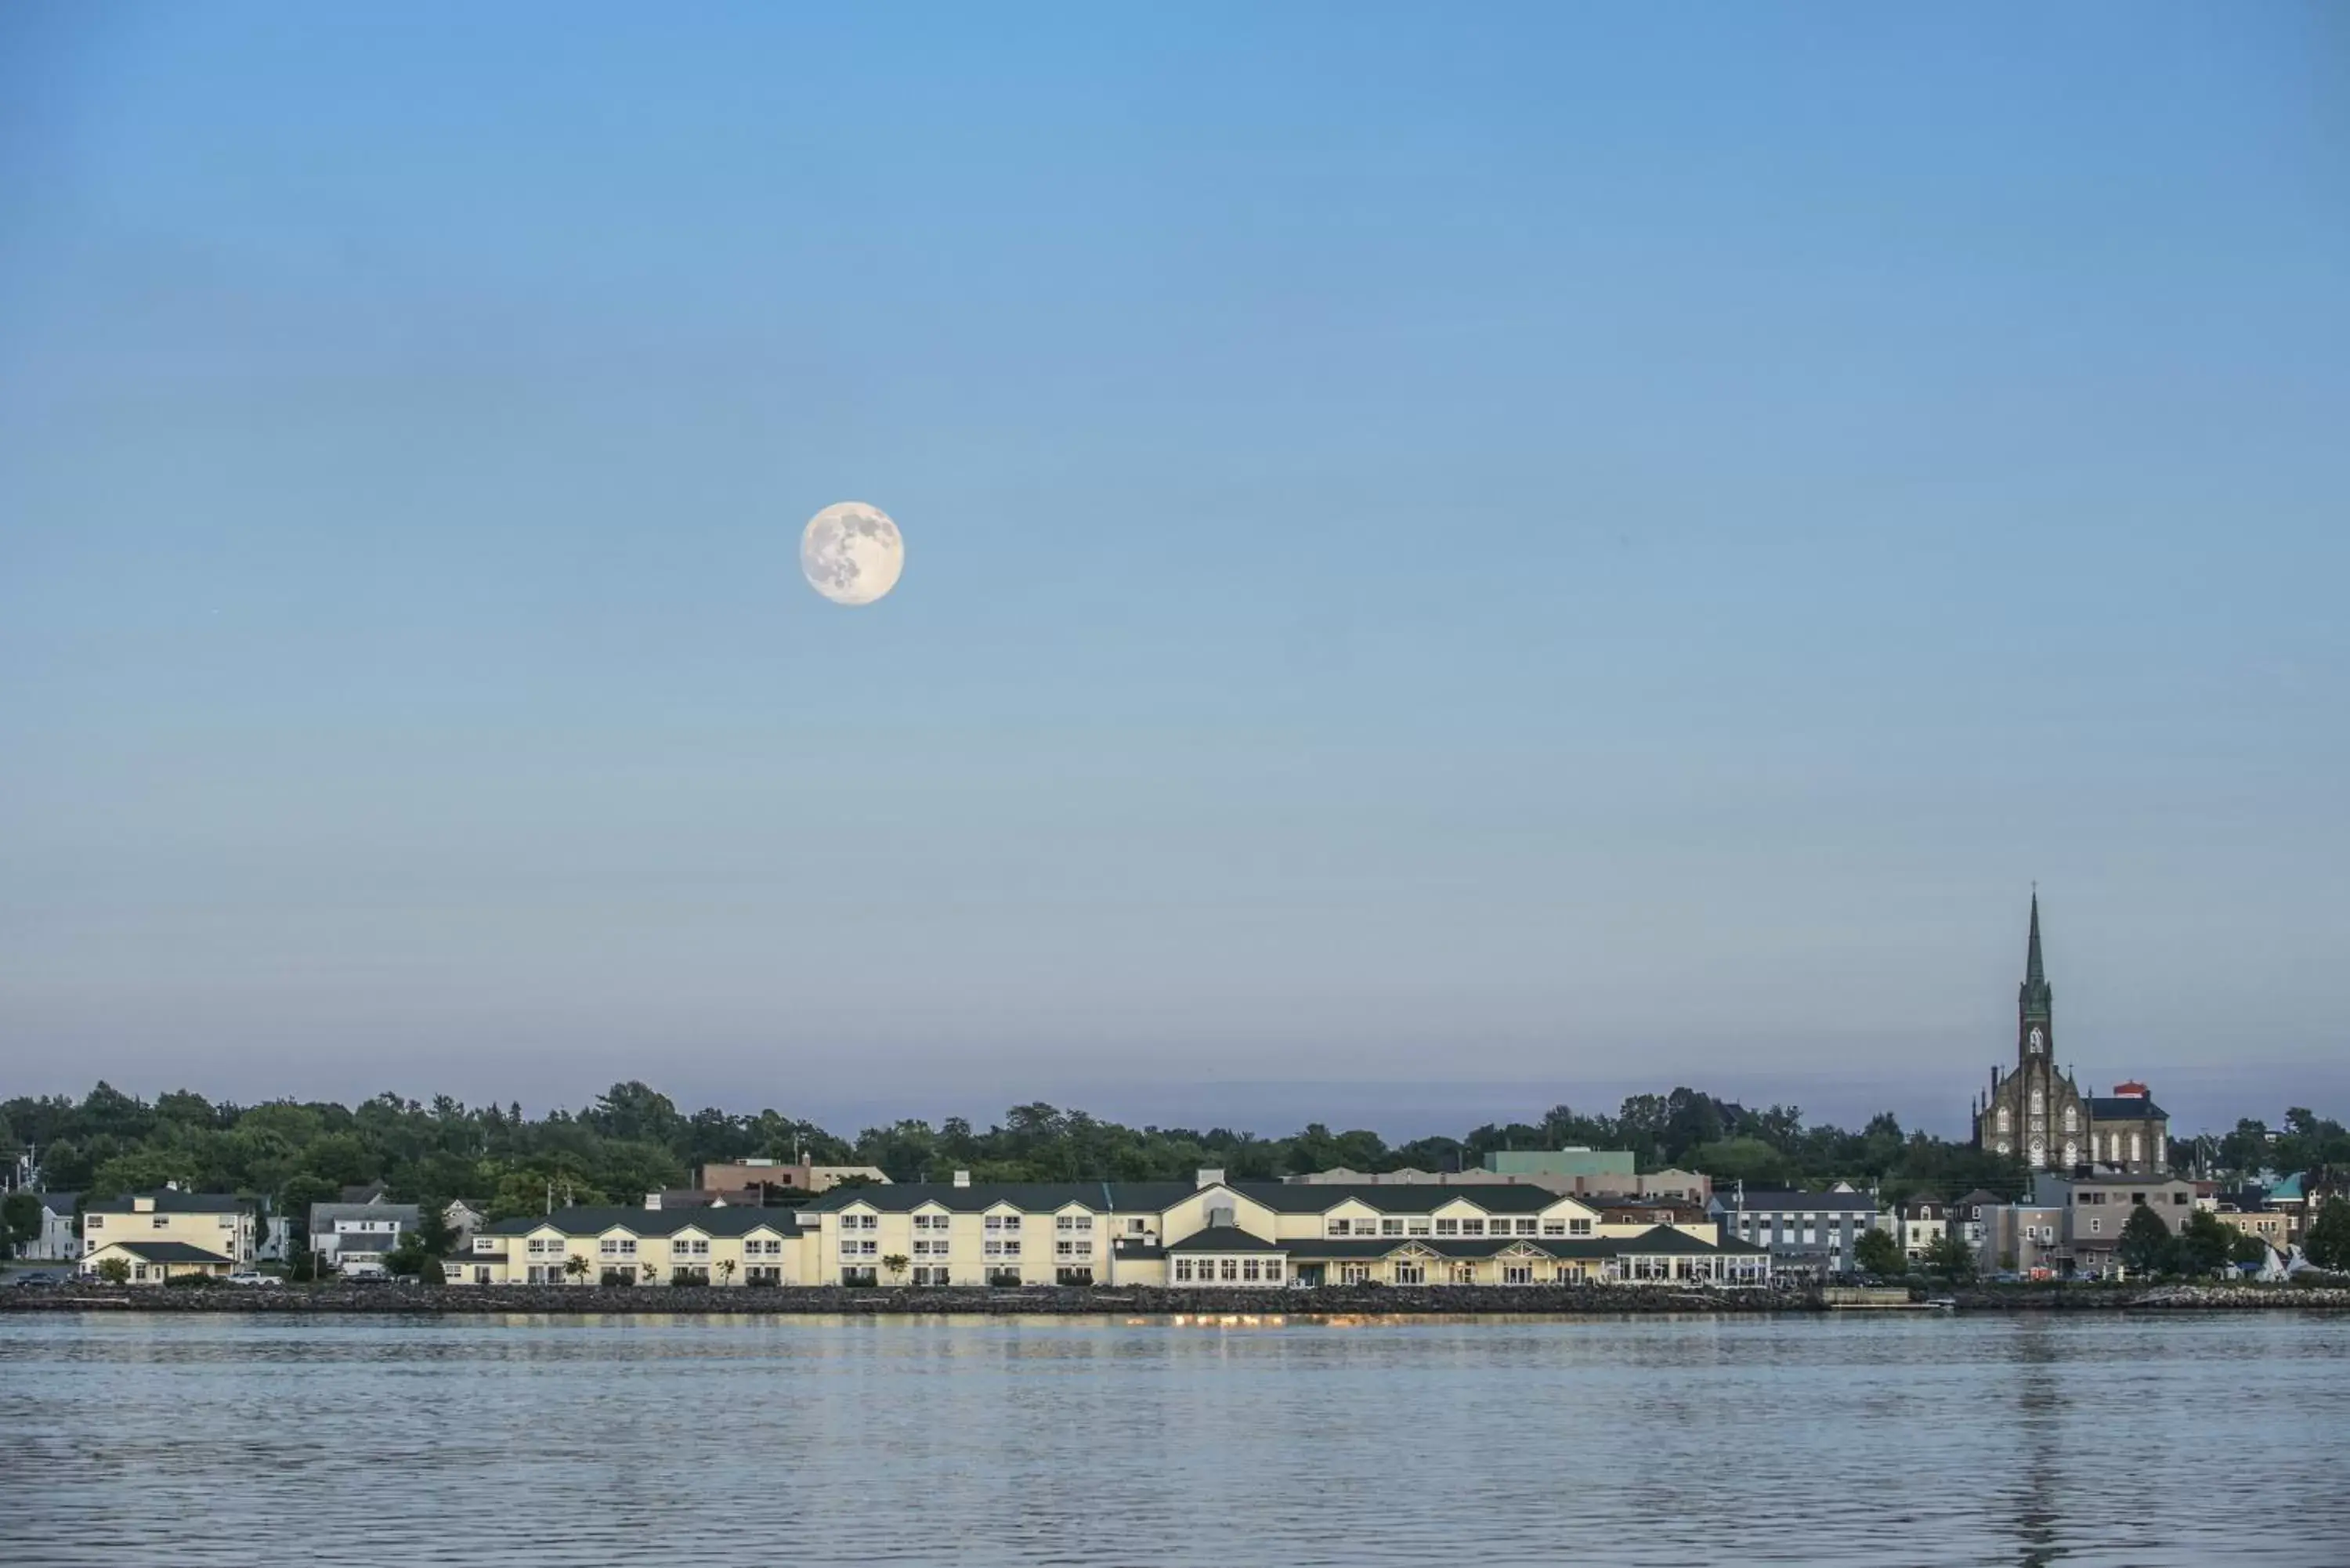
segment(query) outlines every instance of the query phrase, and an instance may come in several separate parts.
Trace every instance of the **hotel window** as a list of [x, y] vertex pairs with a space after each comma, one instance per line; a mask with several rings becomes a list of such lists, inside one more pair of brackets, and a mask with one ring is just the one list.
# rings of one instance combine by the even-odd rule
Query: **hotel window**
[[1546, 1219], [1542, 1221], [1541, 1235], [1555, 1237], [1566, 1235], [1566, 1221], [1562, 1219]]
[[1223, 1282], [1233, 1282], [1238, 1278], [1237, 1259], [1226, 1258], [1219, 1261], [1219, 1277]]
[[1512, 1264], [1504, 1267], [1503, 1271], [1503, 1283], [1510, 1285], [1530, 1285], [1533, 1282], [1533, 1270], [1529, 1264]]
[[1593, 1230], [1593, 1221], [1588, 1219], [1573, 1219], [1568, 1221], [1568, 1235], [1575, 1237], [1590, 1237]]
[[1360, 1263], [1348, 1263], [1340, 1265], [1340, 1283], [1357, 1285], [1367, 1282], [1369, 1272], [1367, 1265]]
[[950, 1216], [942, 1213], [918, 1213], [913, 1217], [912, 1225], [915, 1231], [934, 1230], [945, 1230], [949, 1228]]
[[1451, 1265], [1450, 1272], [1451, 1282], [1457, 1285], [1467, 1285], [1475, 1283], [1475, 1274], [1473, 1263], [1461, 1262]]
[[1406, 1234], [1412, 1236], [1428, 1236], [1430, 1232], [1430, 1222], [1428, 1219], [1416, 1217], [1406, 1220]]
[[1063, 1215], [1056, 1217], [1056, 1230], [1067, 1231], [1089, 1231], [1092, 1227], [1092, 1219], [1089, 1215], [1078, 1214], [1075, 1215]]
[[1277, 1259], [1267, 1259], [1263, 1264], [1263, 1277], [1268, 1282], [1280, 1282], [1284, 1276], [1284, 1262]]
[[1021, 1216], [1017, 1214], [991, 1214], [984, 1219], [985, 1229], [991, 1231], [1015, 1232], [1021, 1229]]
[[1250, 1258], [1243, 1261], [1243, 1280], [1253, 1283], [1260, 1281], [1262, 1274], [1262, 1261], [1255, 1258]]
[[152, 1218], [152, 1227], [156, 1229], [166, 1229], [170, 1220], [167, 1215], [158, 1214]]
[[1132, 1218], [1127, 1220], [1127, 1230], [1128, 1234], [1138, 1236], [1147, 1234], [1147, 1221], [1139, 1218]]
[[1399, 1219], [1389, 1218], [1380, 1220], [1380, 1233], [1384, 1236], [1401, 1236], [1404, 1232], [1404, 1221]]
[[1531, 1218], [1523, 1218], [1515, 1220], [1515, 1233], [1520, 1236], [1533, 1236], [1538, 1234], [1538, 1221]]
[[1393, 1265], [1393, 1276], [1395, 1283], [1399, 1286], [1413, 1286], [1425, 1284], [1425, 1269], [1423, 1264], [1417, 1262], [1399, 1262]]
[[1326, 1231], [1329, 1236], [1335, 1238], [1347, 1237], [1352, 1234], [1352, 1225], [1349, 1220], [1342, 1218], [1329, 1219], [1326, 1224]]
[[[1462, 1236], [1482, 1236], [1485, 1232], [1484, 1220], [1481, 1218], [1465, 1218], [1459, 1221]], [[1496, 1221], [1497, 1226], [1503, 1222]]]
[[1434, 1221], [1434, 1233], [1439, 1236], [1458, 1236], [1461, 1232], [1461, 1223], [1458, 1220], [1440, 1219]]
[[1173, 1277], [1179, 1282], [1190, 1282], [1193, 1277], [1193, 1263], [1189, 1258], [1178, 1258], [1174, 1264]]

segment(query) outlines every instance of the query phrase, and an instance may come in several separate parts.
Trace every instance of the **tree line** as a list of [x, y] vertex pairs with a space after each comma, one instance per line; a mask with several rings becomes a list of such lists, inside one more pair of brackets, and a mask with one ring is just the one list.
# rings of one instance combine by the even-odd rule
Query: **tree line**
[[[1372, 1130], [1333, 1131], [1318, 1122], [1283, 1138], [1223, 1128], [1134, 1127], [1039, 1102], [1014, 1106], [984, 1129], [965, 1119], [901, 1120], [846, 1137], [779, 1112], [681, 1111], [669, 1096], [634, 1080], [615, 1085], [581, 1109], [526, 1117], [519, 1105], [467, 1106], [445, 1096], [424, 1102], [387, 1093], [349, 1106], [329, 1102], [215, 1103], [185, 1089], [144, 1101], [100, 1083], [85, 1098], [21, 1096], [0, 1103], [0, 1157], [36, 1148], [46, 1186], [102, 1199], [176, 1183], [184, 1189], [245, 1194], [285, 1214], [338, 1198], [342, 1188], [382, 1180], [394, 1199], [436, 1206], [458, 1196], [486, 1204], [493, 1218], [539, 1212], [551, 1203], [636, 1203], [650, 1190], [684, 1186], [698, 1164], [753, 1158], [877, 1166], [895, 1180], [944, 1179], [957, 1168], [982, 1181], [1190, 1179], [1200, 1167], [1222, 1168], [1234, 1179], [1266, 1179], [1339, 1167], [1367, 1171], [1474, 1169], [1490, 1151], [1579, 1147], [1631, 1151], [1643, 1171], [1679, 1166], [1752, 1187], [1821, 1187], [1841, 1179], [1895, 1202], [1920, 1195], [1953, 1199], [1977, 1188], [2012, 1198], [2028, 1183], [2022, 1162], [1903, 1127], [1888, 1111], [1854, 1130], [1808, 1121], [1795, 1106], [1752, 1109], [1688, 1087], [1626, 1098], [1612, 1116], [1557, 1106], [1537, 1118], [1391, 1144]], [[2350, 1137], [2340, 1123], [2295, 1108], [2280, 1132], [2248, 1122], [2218, 1144], [2250, 1169], [2350, 1166]]]

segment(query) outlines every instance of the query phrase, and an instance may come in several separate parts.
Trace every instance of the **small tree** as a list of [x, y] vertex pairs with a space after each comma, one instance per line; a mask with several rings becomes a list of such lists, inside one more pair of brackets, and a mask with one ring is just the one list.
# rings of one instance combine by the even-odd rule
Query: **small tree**
[[1970, 1281], [1976, 1272], [1976, 1257], [1973, 1250], [1960, 1234], [1948, 1231], [1927, 1248], [1924, 1259], [1927, 1268], [1953, 1285]]
[[568, 1258], [563, 1267], [565, 1275], [576, 1282], [584, 1280], [590, 1272], [590, 1265], [585, 1255], [574, 1253]]
[[97, 1270], [99, 1280], [110, 1285], [122, 1285], [130, 1282], [130, 1272], [128, 1262], [120, 1257], [110, 1257], [101, 1261]]
[[895, 1280], [901, 1279], [909, 1267], [910, 1260], [905, 1254], [890, 1254], [882, 1259], [883, 1267]]
[[1902, 1246], [1891, 1231], [1873, 1228], [1861, 1233], [1855, 1245], [1854, 1259], [1856, 1268], [1866, 1272], [1880, 1275], [1902, 1273], [1907, 1266]]
[[2198, 1276], [2215, 1274], [2230, 1259], [2240, 1234], [2211, 1211], [2198, 1210], [2190, 1215], [2175, 1243], [2174, 1259], [2178, 1272]]
[[2170, 1269], [2175, 1260], [2176, 1243], [2168, 1229], [2152, 1207], [2136, 1206], [2119, 1235], [2117, 1251], [2121, 1262], [2134, 1273], [2153, 1274]]
[[730, 1284], [737, 1270], [737, 1262], [732, 1259], [722, 1259], [714, 1266], [721, 1284]]
[[10, 1255], [38, 1238], [42, 1228], [42, 1204], [38, 1197], [28, 1191], [18, 1190], [9, 1193], [5, 1199], [0, 1199], [0, 1256]]
[[2337, 1196], [2325, 1200], [2306, 1231], [2303, 1249], [2309, 1262], [2329, 1271], [2350, 1271], [2350, 1200]]

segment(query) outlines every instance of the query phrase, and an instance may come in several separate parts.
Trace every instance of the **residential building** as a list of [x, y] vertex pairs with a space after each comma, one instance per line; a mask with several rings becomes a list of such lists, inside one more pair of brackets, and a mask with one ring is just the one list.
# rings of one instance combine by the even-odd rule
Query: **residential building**
[[1988, 1212], [2002, 1206], [2009, 1200], [1979, 1187], [1947, 1207], [1947, 1230], [1955, 1233], [1980, 1254], [1984, 1242]]
[[733, 1161], [707, 1163], [697, 1169], [696, 1185], [700, 1190], [728, 1194], [754, 1193], [763, 1186], [819, 1194], [845, 1181], [888, 1185], [890, 1179], [879, 1168], [871, 1166], [833, 1166], [785, 1162], [770, 1158], [750, 1158]]
[[224, 1275], [253, 1263], [255, 1246], [253, 1215], [244, 1200], [227, 1194], [192, 1194], [167, 1189], [87, 1203], [83, 1214], [83, 1245], [79, 1269], [85, 1274], [97, 1274], [111, 1258], [124, 1262], [133, 1283], [159, 1283], [187, 1272]]
[[1323, 1184], [1227, 1180], [1220, 1170], [1202, 1170], [1195, 1182], [972, 1184], [960, 1172], [953, 1182], [832, 1190], [797, 1211], [810, 1241], [809, 1278], [845, 1283], [877, 1283], [898, 1277], [887, 1260], [902, 1259], [910, 1284], [1257, 1286], [1335, 1283], [1523, 1285], [1610, 1281], [1749, 1285], [1768, 1282], [1771, 1261], [1762, 1249], [1720, 1241], [1711, 1225], [1610, 1224], [1585, 1201], [1523, 1183], [1461, 1186], [1416, 1183]]
[[1890, 1222], [1873, 1195], [1857, 1191], [1847, 1183], [1839, 1183], [1825, 1192], [1738, 1189], [1727, 1194], [1717, 1191], [1708, 1207], [1724, 1242], [1734, 1241], [1769, 1251], [1776, 1272], [1816, 1275], [1846, 1272], [1854, 1269], [1857, 1237], [1867, 1230], [1883, 1228]]
[[332, 1272], [353, 1277], [373, 1277], [385, 1272], [385, 1255], [396, 1249], [402, 1236], [415, 1230], [421, 1213], [419, 1205], [390, 1203], [380, 1197], [362, 1202], [313, 1204], [308, 1219], [309, 1244], [319, 1273]]
[[1923, 1262], [1929, 1249], [1940, 1242], [1950, 1231], [1951, 1206], [1931, 1199], [1918, 1199], [1898, 1205], [1894, 1211], [1893, 1227], [1905, 1256], [1913, 1262]]
[[1985, 1274], [2015, 1273], [2030, 1279], [2052, 1278], [2067, 1272], [2065, 1235], [2069, 1214], [2064, 1207], [2030, 1203], [1988, 1205], [1983, 1211], [1978, 1266]]
[[732, 1205], [694, 1208], [573, 1208], [485, 1224], [443, 1267], [448, 1282], [458, 1284], [642, 1284], [795, 1285], [807, 1283], [800, 1227], [794, 1209]]
[[2057, 1260], [2062, 1272], [2111, 1274], [2120, 1266], [2117, 1251], [2123, 1229], [2135, 1208], [2151, 1208], [2174, 1235], [2181, 1230], [2193, 1211], [2193, 1184], [2177, 1177], [2113, 1173], [2071, 1176], [2044, 1171], [2034, 1178], [2030, 1201], [2036, 1207], [2057, 1209], [2068, 1215]]
[[36, 1237], [23, 1245], [19, 1255], [27, 1261], [68, 1262], [81, 1258], [84, 1250], [75, 1229], [75, 1213], [81, 1194], [75, 1192], [45, 1192], [36, 1194], [41, 1205], [40, 1230]]
[[449, 1200], [443, 1210], [443, 1219], [452, 1237], [454, 1250], [463, 1251], [473, 1237], [488, 1220], [488, 1202], [484, 1200], [459, 1198]]
[[2133, 1081], [2116, 1085], [2112, 1096], [2084, 1096], [2073, 1075], [2054, 1066], [2052, 988], [2045, 978], [2036, 891], [2032, 899], [2025, 975], [2019, 988], [2016, 1065], [2011, 1072], [1993, 1067], [1988, 1092], [1976, 1097], [1972, 1111], [1975, 1146], [2022, 1158], [2031, 1169], [2073, 1170], [2087, 1165], [2104, 1164], [2128, 1174], [2157, 1175], [2168, 1172], [2168, 1115], [2153, 1101], [2145, 1085]]

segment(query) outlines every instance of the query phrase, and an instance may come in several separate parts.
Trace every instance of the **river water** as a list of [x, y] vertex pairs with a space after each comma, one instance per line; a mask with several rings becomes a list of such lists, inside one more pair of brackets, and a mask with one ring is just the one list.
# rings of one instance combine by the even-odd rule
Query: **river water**
[[1023, 1564], [1750, 1563], [2350, 1564], [2350, 1318], [2272, 1313], [2137, 1317], [1886, 1316], [1207, 1322], [1102, 1318], [317, 1318], [107, 1314], [0, 1316], [0, 1560], [15, 1563], [645, 1564], [693, 1563]]

